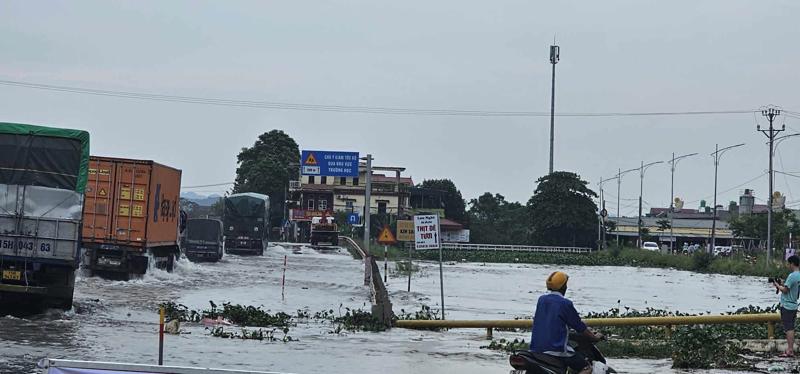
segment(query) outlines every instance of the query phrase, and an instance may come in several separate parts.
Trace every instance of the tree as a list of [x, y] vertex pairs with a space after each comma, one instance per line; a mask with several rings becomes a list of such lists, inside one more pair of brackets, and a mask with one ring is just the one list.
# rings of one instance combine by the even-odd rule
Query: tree
[[444, 194], [443, 199], [445, 214], [446, 218], [463, 224], [467, 224], [466, 204], [460, 192], [452, 181], [448, 179], [434, 179], [432, 180], [424, 180], [421, 185], [421, 187], [440, 191]]
[[209, 215], [217, 217], [222, 217], [223, 213], [223, 202], [224, 200], [221, 196], [216, 202], [211, 205], [209, 211]]
[[470, 223], [470, 238], [471, 242], [483, 244], [527, 244], [528, 232], [528, 220], [526, 207], [517, 202], [507, 202], [503, 195], [486, 192], [476, 199], [472, 199], [469, 204], [468, 219]]
[[190, 215], [196, 210], [199, 208], [199, 204], [195, 202], [182, 197], [180, 197], [179, 200], [179, 205], [180, 209], [184, 211], [188, 214]]
[[289, 180], [294, 180], [298, 178], [298, 166], [300, 155], [299, 148], [297, 144], [291, 137], [280, 130], [273, 130], [259, 136], [254, 145], [248, 148], [243, 148], [237, 157], [238, 167], [236, 171], [236, 179], [234, 187], [234, 193], [253, 192], [264, 194], [270, 196], [270, 221], [272, 227], [280, 226], [286, 209], [285, 196]]
[[666, 219], [661, 219], [656, 222], [658, 226], [658, 231], [663, 231], [661, 232], [672, 229], [671, 228], [671, 225], [670, 220]]
[[[766, 240], [767, 234], [767, 214], [750, 214], [748, 215], [740, 215], [730, 220], [729, 227], [736, 238], [753, 238]], [[800, 222], [793, 212], [786, 210], [773, 212], [773, 220], [772, 224], [773, 234], [773, 248], [783, 250], [783, 244], [788, 243], [790, 232], [794, 238], [800, 235]]]
[[592, 198], [598, 195], [587, 187], [588, 182], [581, 180], [577, 174], [571, 172], [559, 171], [542, 177], [537, 180], [537, 187], [527, 205], [531, 219], [531, 235], [532, 243], [536, 245], [579, 246], [586, 247], [591, 246], [595, 243], [597, 236], [597, 207]]

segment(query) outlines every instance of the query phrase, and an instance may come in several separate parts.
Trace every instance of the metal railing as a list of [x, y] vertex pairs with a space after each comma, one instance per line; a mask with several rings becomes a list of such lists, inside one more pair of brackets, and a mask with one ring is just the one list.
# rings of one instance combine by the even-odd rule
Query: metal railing
[[[768, 327], [768, 339], [774, 339], [775, 333], [775, 323], [781, 321], [779, 313], [765, 313], [760, 314], [714, 315], [688, 316], [638, 317], [614, 318], [590, 318], [582, 320], [589, 326], [665, 326], [666, 336], [670, 336], [673, 326], [686, 325], [738, 324], [753, 324], [766, 323]], [[464, 328], [487, 328], [487, 335], [491, 337], [492, 329], [499, 328], [509, 329], [513, 328], [528, 329], [532, 328], [532, 321], [528, 320], [397, 320], [394, 327], [411, 329]]]
[[502, 251], [525, 252], [556, 253], [590, 253], [593, 249], [586, 247], [570, 247], [548, 246], [505, 245], [489, 244], [455, 243], [447, 242], [442, 243], [442, 249], [447, 250], [480, 251]]

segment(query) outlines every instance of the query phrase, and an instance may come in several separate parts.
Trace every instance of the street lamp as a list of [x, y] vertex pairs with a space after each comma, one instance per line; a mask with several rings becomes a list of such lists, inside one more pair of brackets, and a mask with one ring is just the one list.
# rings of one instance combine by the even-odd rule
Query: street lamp
[[708, 251], [713, 251], [715, 247], [716, 233], [717, 209], [717, 184], [718, 166], [722, 155], [727, 151], [733, 148], [744, 146], [746, 144], [742, 143], [740, 144], [734, 145], [719, 149], [718, 144], [715, 145], [715, 152], [710, 154], [714, 159], [715, 172], [714, 175], [714, 197], [713, 216], [712, 223], [711, 242], [711, 246]]
[[644, 174], [647, 168], [654, 165], [659, 164], [664, 162], [660, 161], [653, 162], [646, 164], [642, 161], [639, 169], [640, 171], [640, 190], [638, 212], [638, 226], [637, 224], [638, 232], [638, 241], [637, 245], [640, 249], [642, 245], [642, 206], [643, 184]]
[[669, 213], [670, 221], [670, 234], [671, 238], [670, 245], [670, 251], [673, 252], [674, 250], [674, 242], [675, 240], [673, 228], [674, 202], [675, 197], [674, 194], [674, 179], [675, 169], [679, 161], [684, 158], [696, 155], [699, 153], [693, 153], [675, 157], [674, 151], [672, 154], [672, 158], [669, 162], [671, 167], [671, 193]]
[[[640, 168], [633, 168], [625, 171], [621, 171], [621, 169], [618, 169], [617, 180], [617, 213], [617, 224], [619, 224], [621, 215], [620, 208], [620, 203], [621, 177], [626, 174], [630, 172], [638, 170]], [[619, 231], [617, 228], [616, 243], [618, 248], [620, 246], [619, 239]]]
[[[771, 233], [773, 205], [773, 185], [774, 175], [775, 171], [772, 166], [772, 159], [776, 154], [778, 145], [788, 138], [794, 137], [800, 135], [800, 133], [795, 133], [786, 135], [777, 137], [766, 143], [771, 145], [769, 178], [770, 184], [768, 215], [768, 246], [770, 250], [772, 248], [771, 241]], [[772, 257], [769, 255], [770, 251], [768, 249], [768, 258]]]
[[796, 136], [800, 136], [800, 133], [792, 133], [794, 134], [783, 135], [785, 136], [776, 137], [775, 140], [773, 152], [773, 158], [777, 150], [777, 148], [780, 143], [789, 138]]

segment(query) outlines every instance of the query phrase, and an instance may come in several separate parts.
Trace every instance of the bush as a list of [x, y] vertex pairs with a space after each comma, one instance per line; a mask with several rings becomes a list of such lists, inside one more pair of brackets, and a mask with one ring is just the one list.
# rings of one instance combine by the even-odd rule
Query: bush
[[708, 270], [711, 264], [714, 259], [713, 255], [705, 251], [701, 250], [696, 252], [692, 255], [692, 270], [700, 272], [703, 272]]
[[[443, 252], [443, 261], [498, 263], [519, 263], [588, 266], [631, 266], [638, 267], [671, 268], [682, 270], [734, 275], [785, 277], [786, 271], [779, 262], [772, 263], [768, 267], [764, 258], [758, 258], [742, 253], [729, 257], [716, 257], [704, 252], [699, 252], [691, 256], [667, 254], [633, 248], [610, 248], [609, 250], [593, 252], [588, 254], [520, 252], [504, 251], [469, 251], [447, 250]], [[429, 261], [438, 261], [438, 251], [414, 251], [413, 256], [417, 259]]]
[[706, 327], [681, 327], [672, 335], [673, 355], [673, 368], [696, 369], [727, 368], [747, 368], [747, 362], [738, 355], [742, 348], [740, 344], [727, 341], [728, 337], [716, 330]]

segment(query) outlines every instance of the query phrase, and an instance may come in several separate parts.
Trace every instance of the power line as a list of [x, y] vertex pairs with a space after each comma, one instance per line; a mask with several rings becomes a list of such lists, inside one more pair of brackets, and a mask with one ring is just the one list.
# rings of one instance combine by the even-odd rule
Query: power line
[[[321, 105], [317, 104], [229, 99], [170, 95], [125, 91], [104, 90], [80, 87], [43, 84], [19, 81], [5, 80], [0, 80], [0, 85], [31, 89], [110, 97], [167, 102], [173, 102], [195, 104], [282, 110], [333, 112], [396, 115], [502, 117], [535, 117], [550, 116], [549, 112], [517, 111], [500, 111], [414, 108], [361, 106]], [[734, 110], [676, 111], [644, 112], [574, 112], [554, 113], [557, 117], [620, 117], [653, 116], [719, 115], [730, 114], [744, 114], [758, 112], [751, 109], [743, 110]]]
[[[730, 188], [726, 190], [718, 192], [718, 194], [723, 194], [731, 191], [746, 185], [755, 181], [768, 174], [768, 172], [764, 172], [755, 177], [736, 186]], [[685, 202], [685, 204], [688, 204], [695, 203], [708, 198], [713, 197], [713, 195], [708, 195], [710, 196], [703, 197], [699, 199]]]
[[222, 182], [224, 183], [210, 184], [204, 185], [184, 186], [180, 188], [183, 189], [191, 189], [196, 188], [215, 187], [221, 186], [232, 185], [236, 183], [234, 182]]

